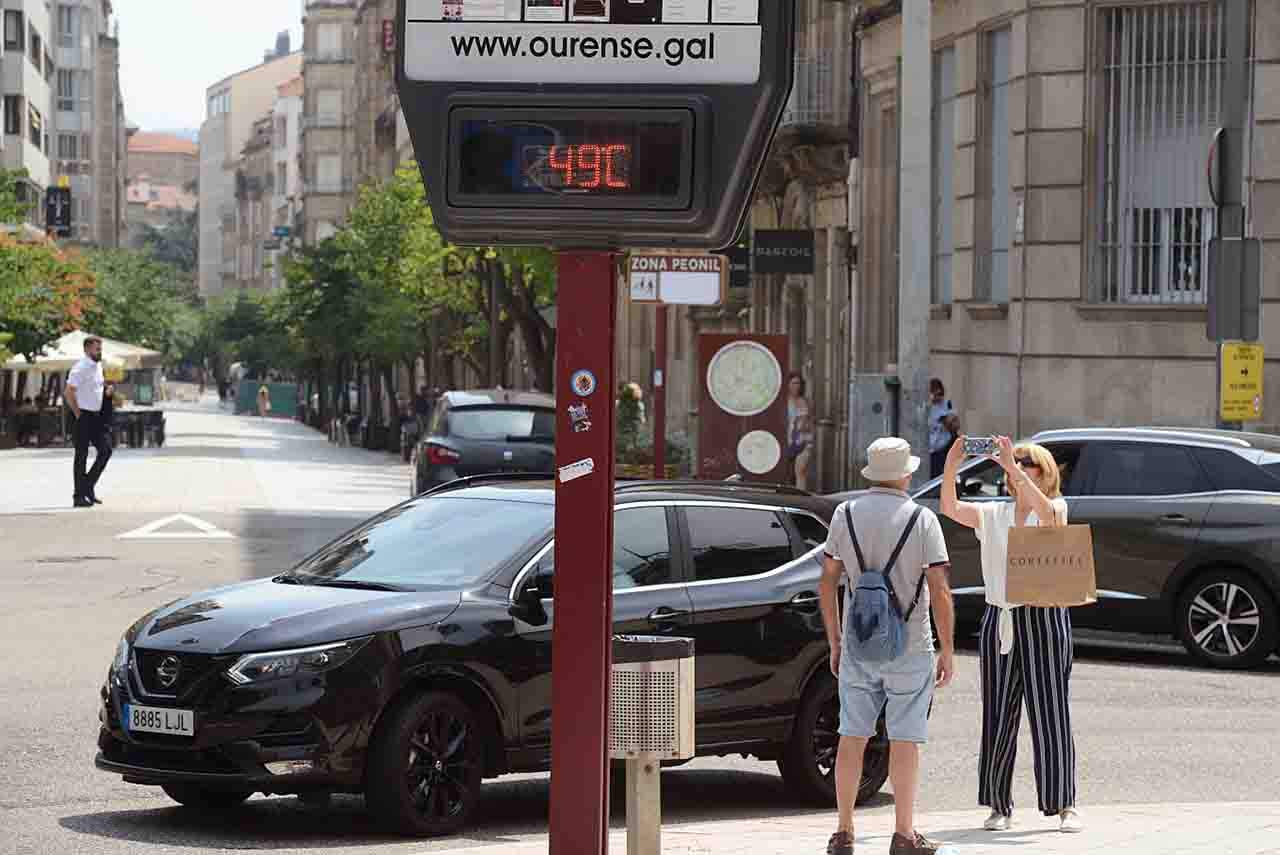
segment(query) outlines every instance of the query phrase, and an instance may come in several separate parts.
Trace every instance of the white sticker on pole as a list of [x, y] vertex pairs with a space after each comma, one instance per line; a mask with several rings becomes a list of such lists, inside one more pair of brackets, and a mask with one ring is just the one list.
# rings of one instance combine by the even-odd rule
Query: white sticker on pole
[[594, 459], [588, 458], [559, 468], [559, 479], [561, 483], [568, 483], [591, 474], [594, 472]]
[[759, 24], [759, 0], [555, 0], [406, 0], [405, 73], [409, 79], [424, 82], [654, 84], [752, 84], [758, 81], [761, 65], [762, 30]]

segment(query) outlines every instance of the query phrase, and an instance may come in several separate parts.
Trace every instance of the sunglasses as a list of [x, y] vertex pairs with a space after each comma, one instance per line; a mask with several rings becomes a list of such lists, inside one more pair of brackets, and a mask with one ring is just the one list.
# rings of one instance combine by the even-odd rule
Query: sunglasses
[[1018, 466], [1025, 469], [1028, 468], [1032, 468], [1041, 469], [1040, 465], [1031, 458], [1029, 457], [1024, 457], [1022, 458], [1017, 458], [1015, 461]]

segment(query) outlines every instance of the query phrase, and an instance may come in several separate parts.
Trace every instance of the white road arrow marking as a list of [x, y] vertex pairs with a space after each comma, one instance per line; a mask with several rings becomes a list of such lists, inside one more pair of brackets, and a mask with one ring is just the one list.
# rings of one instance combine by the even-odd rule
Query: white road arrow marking
[[[235, 537], [232, 533], [220, 529], [208, 522], [186, 514], [175, 514], [152, 522], [123, 534], [117, 535], [117, 539], [196, 539], [229, 540]], [[176, 522], [184, 523], [193, 530], [167, 532], [160, 530]]]

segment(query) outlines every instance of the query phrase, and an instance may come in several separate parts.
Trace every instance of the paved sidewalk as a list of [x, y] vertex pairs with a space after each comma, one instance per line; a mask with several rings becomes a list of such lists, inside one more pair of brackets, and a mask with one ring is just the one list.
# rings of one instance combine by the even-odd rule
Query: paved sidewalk
[[[167, 440], [164, 448], [120, 448], [114, 452], [99, 491], [108, 504], [102, 512], [121, 511], [167, 513], [239, 513], [256, 509], [278, 511], [336, 511], [373, 514], [409, 497], [409, 469], [395, 455], [356, 448], [340, 448], [328, 442], [326, 436], [296, 421], [238, 416], [219, 406], [217, 397], [208, 393], [200, 402], [165, 402]], [[0, 491], [0, 516], [36, 513], [71, 513], [72, 448], [52, 447], [43, 449], [25, 448], [0, 452], [3, 487]]]
[[[981, 809], [921, 815], [917, 829], [945, 846], [944, 853], [1006, 853], [1023, 851], [1037, 855], [1076, 855], [1080, 853], [1120, 853], [1138, 855], [1280, 855], [1280, 802], [1260, 803], [1171, 805], [1130, 805], [1086, 808], [1082, 813], [1087, 828], [1082, 834], [1066, 835], [1057, 831], [1057, 822], [1029, 809], [1016, 812], [1012, 831], [994, 834], [978, 829], [987, 812]], [[823, 855], [835, 813], [825, 818], [810, 816], [682, 824], [663, 828], [662, 855], [725, 855], [749, 852], [753, 855]], [[859, 813], [855, 853], [887, 853], [893, 828], [892, 809]], [[544, 855], [548, 850], [546, 836], [445, 850], [453, 855]], [[615, 855], [627, 852], [625, 831], [613, 831], [609, 851]]]

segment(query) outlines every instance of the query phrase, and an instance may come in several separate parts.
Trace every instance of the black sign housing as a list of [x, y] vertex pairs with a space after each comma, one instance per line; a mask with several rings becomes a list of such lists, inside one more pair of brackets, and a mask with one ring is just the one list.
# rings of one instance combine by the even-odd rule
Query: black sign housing
[[46, 190], [45, 207], [45, 216], [46, 227], [59, 237], [69, 237], [72, 233], [72, 200], [70, 188], [60, 187], [51, 187]]
[[[792, 85], [796, 0], [763, 0], [727, 4], [707, 3], [706, 23], [689, 22], [689, 11], [701, 4], [658, 0], [641, 3], [550, 4], [507, 0], [514, 20], [470, 22], [466, 3], [398, 0], [397, 77], [400, 99], [437, 226], [448, 241], [461, 245], [516, 244], [588, 249], [633, 247], [719, 249], [735, 242]], [[747, 58], [741, 45], [759, 31], [758, 73], [753, 81], [701, 83], [712, 63]], [[755, 17], [712, 19], [736, 4]], [[590, 69], [599, 69], [614, 82], [592, 83]]]

